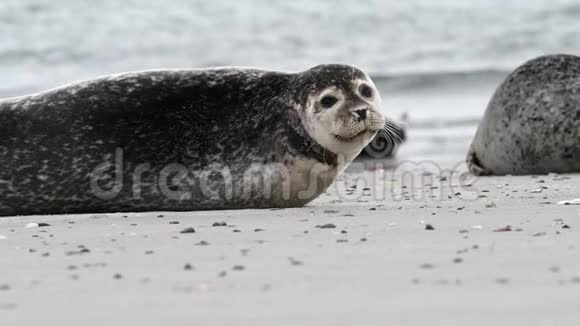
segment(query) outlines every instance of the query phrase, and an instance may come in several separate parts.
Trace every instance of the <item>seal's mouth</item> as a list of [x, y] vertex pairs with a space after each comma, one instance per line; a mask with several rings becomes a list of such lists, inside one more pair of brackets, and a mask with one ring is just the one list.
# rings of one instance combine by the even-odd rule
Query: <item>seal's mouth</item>
[[369, 129], [365, 129], [352, 136], [347, 136], [335, 134], [333, 134], [334, 137], [337, 141], [345, 143], [349, 143], [354, 141], [357, 140], [363, 136], [368, 133], [373, 134], [379, 131], [380, 130]]

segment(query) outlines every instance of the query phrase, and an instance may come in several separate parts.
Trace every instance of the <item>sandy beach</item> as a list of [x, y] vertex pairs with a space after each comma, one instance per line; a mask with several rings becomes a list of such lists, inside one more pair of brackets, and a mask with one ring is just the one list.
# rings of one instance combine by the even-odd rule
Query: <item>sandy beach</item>
[[[560, 175], [470, 179], [467, 186], [459, 187], [454, 179], [445, 176], [422, 174], [433, 178], [417, 187], [407, 184], [403, 173], [386, 176], [369, 171], [350, 170], [329, 191], [307, 207], [296, 209], [223, 211], [203, 212], [10, 217], [0, 219], [0, 318], [2, 326], [39, 324], [51, 325], [273, 325], [576, 325], [580, 319], [580, 206], [557, 204], [580, 197], [580, 175]], [[380, 187], [386, 183], [400, 193], [386, 192], [388, 198], [379, 198]]]
[[[201, 0], [75, 1], [4, 0], [0, 2], [0, 101], [113, 74], [160, 69], [192, 69], [236, 66], [299, 73], [324, 63], [354, 65], [369, 75], [381, 96], [381, 108], [385, 116], [405, 127], [406, 142], [396, 151], [396, 161], [353, 163], [328, 191], [304, 208], [290, 209], [0, 217], [0, 326], [160, 326], [289, 326], [377, 326], [580, 325], [580, 175], [511, 176], [476, 178], [461, 168], [483, 116], [499, 85], [522, 63], [544, 54], [580, 54], [580, 0], [307, 1], [205, 1]], [[162, 94], [181, 94], [170, 83], [154, 89], [149, 81], [121, 88], [115, 83], [105, 97], [73, 90], [69, 100], [39, 101], [51, 118], [44, 124], [30, 100], [0, 116], [0, 216], [8, 204], [22, 210], [17, 200], [37, 198], [30, 213], [46, 203], [63, 210], [53, 191], [41, 187], [48, 180], [74, 201], [86, 197], [71, 184], [52, 182], [47, 173], [69, 181], [86, 166], [83, 161], [102, 145], [143, 142], [153, 156], [178, 158], [169, 163], [180, 163], [199, 144], [203, 154], [231, 153], [243, 163], [256, 155], [243, 156], [220, 135], [205, 141], [178, 136], [218, 128], [207, 121], [251, 121], [232, 113], [217, 114], [226, 99], [239, 96], [250, 103], [265, 103], [258, 112], [271, 112], [274, 104], [315, 103], [311, 100], [289, 101], [292, 97], [241, 96], [240, 91], [216, 91], [214, 81], [199, 94], [188, 88], [178, 102]], [[567, 142], [543, 142], [552, 132], [566, 140], [579, 139], [577, 124], [567, 128], [560, 121], [533, 128], [522, 122], [533, 134], [547, 136], [538, 140], [541, 149], [551, 149]], [[152, 112], [193, 111], [188, 108], [207, 108], [206, 114], [145, 119], [147, 97], [159, 99]], [[542, 154], [536, 157], [522, 149], [531, 161], [541, 158], [568, 159], [580, 150], [574, 141], [559, 155]], [[95, 120], [101, 129], [78, 121], [112, 111], [115, 97], [122, 115]], [[236, 133], [232, 141], [249, 137], [257, 130], [234, 127], [222, 128]], [[275, 132], [261, 132], [255, 143], [266, 149], [266, 140], [277, 140]], [[106, 142], [92, 135], [113, 135], [127, 130], [121, 142]], [[545, 94], [550, 101], [522, 100], [517, 110], [539, 103], [560, 102]], [[18, 198], [4, 193], [15, 185], [30, 190]], [[80, 104], [65, 126], [64, 110], [78, 100]], [[150, 145], [167, 137], [179, 146]], [[45, 146], [23, 147], [45, 138], [52, 152]], [[135, 146], [129, 146], [124, 158], [138, 157]], [[344, 94], [362, 94], [359, 82]], [[15, 118], [14, 111], [30, 113], [30, 120]], [[59, 139], [59, 131], [71, 135], [72, 143]], [[272, 126], [275, 120], [267, 119], [253, 128]], [[93, 115], [81, 110], [103, 104]], [[148, 133], [131, 135], [129, 125]], [[196, 99], [205, 99], [212, 105], [194, 105]], [[134, 166], [153, 162], [139, 157]], [[221, 150], [211, 153], [209, 145], [220, 145]], [[235, 112], [245, 105], [232, 101]], [[334, 84], [334, 76], [319, 84]], [[149, 126], [158, 126], [159, 133], [151, 133]], [[290, 94], [305, 93], [292, 86]], [[267, 94], [263, 85], [256, 94]], [[78, 137], [81, 130], [91, 137]], [[534, 121], [544, 121], [534, 112]]]

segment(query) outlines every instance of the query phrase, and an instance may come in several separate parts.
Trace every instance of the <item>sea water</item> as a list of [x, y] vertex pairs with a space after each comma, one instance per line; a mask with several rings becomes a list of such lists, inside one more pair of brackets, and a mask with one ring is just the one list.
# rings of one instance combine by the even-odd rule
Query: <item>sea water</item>
[[400, 0], [396, 1], [380, 0], [279, 1], [265, 0], [164, 0], [1, 0], [0, 5], [0, 98], [26, 94], [70, 82], [123, 71], [159, 68], [185, 68], [236, 65], [296, 71], [323, 63], [345, 63], [358, 66], [371, 74], [383, 96], [385, 114], [397, 119], [404, 115], [409, 126], [409, 140], [399, 153], [400, 160], [461, 162], [478, 123], [495, 88], [510, 71], [523, 62], [538, 55], [561, 52], [580, 54], [580, 0], [562, 0]]

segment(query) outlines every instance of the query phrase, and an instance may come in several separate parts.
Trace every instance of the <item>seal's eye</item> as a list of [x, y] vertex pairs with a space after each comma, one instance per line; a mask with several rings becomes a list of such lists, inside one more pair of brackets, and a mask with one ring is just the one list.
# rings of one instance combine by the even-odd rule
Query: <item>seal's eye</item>
[[334, 106], [338, 101], [339, 100], [335, 97], [330, 95], [327, 95], [322, 98], [320, 102], [323, 107], [326, 108], [330, 108]]
[[371, 87], [366, 84], [362, 84], [359, 88], [359, 91], [362, 96], [366, 98], [372, 98], [373, 96], [373, 91]]

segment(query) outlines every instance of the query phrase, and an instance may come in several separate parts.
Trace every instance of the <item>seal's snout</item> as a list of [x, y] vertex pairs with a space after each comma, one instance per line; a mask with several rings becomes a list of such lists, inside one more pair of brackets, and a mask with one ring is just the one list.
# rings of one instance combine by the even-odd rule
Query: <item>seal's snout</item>
[[367, 119], [367, 113], [369, 109], [367, 108], [363, 108], [361, 109], [357, 109], [353, 112], [355, 116], [358, 120], [359, 122], [363, 121]]

